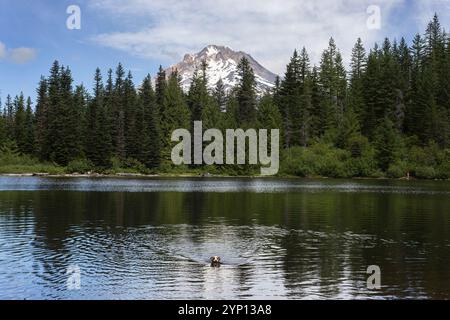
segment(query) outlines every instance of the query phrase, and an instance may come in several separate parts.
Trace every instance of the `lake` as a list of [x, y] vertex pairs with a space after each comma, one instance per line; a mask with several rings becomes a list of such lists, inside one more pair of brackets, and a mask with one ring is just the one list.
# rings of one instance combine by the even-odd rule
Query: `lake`
[[[0, 177], [0, 299], [367, 299], [417, 298], [422, 299], [450, 299], [450, 182], [438, 181], [262, 179], [214, 178], [91, 178]], [[381, 289], [367, 289], [367, 267], [375, 264], [381, 268]], [[224, 263], [220, 268], [212, 268], [207, 260], [213, 255], [220, 255]]]

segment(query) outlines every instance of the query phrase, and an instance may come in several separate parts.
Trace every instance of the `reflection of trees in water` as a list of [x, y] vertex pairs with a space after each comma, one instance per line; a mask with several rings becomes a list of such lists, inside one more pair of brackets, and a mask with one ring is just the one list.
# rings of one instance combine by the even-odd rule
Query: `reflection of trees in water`
[[[65, 284], [67, 266], [76, 260], [80, 250], [89, 245], [84, 236], [102, 234], [105, 238], [93, 243], [101, 246], [103, 258], [124, 266], [129, 266], [129, 252], [134, 240], [145, 242], [147, 238], [140, 238], [129, 231], [144, 227], [144, 233], [153, 234], [157, 231], [146, 231], [145, 226], [162, 226], [160, 237], [168, 242], [174, 239], [184, 239], [200, 247], [206, 240], [221, 241], [227, 236], [234, 241], [230, 245], [241, 243], [241, 248], [255, 248], [255, 263], [245, 266], [238, 266], [229, 270], [234, 290], [244, 295], [254, 291], [254, 272], [261, 269], [279, 274], [287, 291], [295, 296], [306, 296], [308, 292], [328, 296], [368, 294], [364, 286], [367, 278], [365, 271], [368, 265], [376, 264], [381, 267], [383, 288], [381, 292], [386, 294], [418, 296], [422, 294], [437, 298], [449, 297], [450, 261], [450, 220], [447, 213], [450, 201], [447, 195], [433, 195], [386, 193], [301, 192], [285, 193], [203, 193], [159, 192], [147, 193], [113, 192], [34, 191], [30, 192], [0, 192], [0, 219], [8, 221], [8, 226], [17, 225], [17, 235], [30, 234], [30, 250], [33, 257], [33, 271], [53, 290], [61, 290]], [[205, 281], [215, 273], [201, 267], [179, 273], [183, 278], [191, 272]], [[272, 263], [262, 265], [258, 258], [261, 253], [269, 254]], [[184, 228], [168, 228], [176, 225], [184, 225]], [[137, 250], [146, 250], [137, 245]]]

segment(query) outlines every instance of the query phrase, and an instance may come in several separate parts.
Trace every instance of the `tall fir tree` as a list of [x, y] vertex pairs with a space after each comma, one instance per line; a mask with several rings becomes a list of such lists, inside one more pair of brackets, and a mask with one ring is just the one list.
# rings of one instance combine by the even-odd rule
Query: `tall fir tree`
[[284, 78], [280, 86], [279, 101], [280, 111], [283, 119], [284, 131], [284, 146], [290, 148], [294, 143], [294, 137], [293, 128], [295, 120], [293, 117], [293, 112], [300, 109], [300, 99], [299, 80], [300, 62], [297, 50], [295, 50], [286, 69]]
[[366, 52], [361, 39], [359, 37], [352, 51], [351, 62], [350, 66], [351, 68], [350, 75], [350, 79], [348, 99], [348, 108], [351, 108], [356, 115], [360, 122], [364, 117], [364, 113], [366, 110], [364, 98], [364, 85], [363, 78], [366, 70], [367, 62]]
[[163, 160], [168, 161], [170, 160], [171, 138], [172, 132], [177, 129], [189, 129], [191, 116], [180, 84], [180, 79], [177, 70], [173, 70], [167, 83], [164, 94], [164, 99], [161, 116], [162, 142], [162, 154]]
[[35, 119], [36, 123], [35, 132], [35, 148], [37, 156], [42, 160], [48, 160], [50, 152], [49, 151], [48, 139], [49, 129], [49, 110], [48, 87], [48, 83], [46, 77], [41, 77], [38, 87], [37, 92], [37, 99], [35, 111]]
[[346, 97], [346, 74], [341, 55], [337, 48], [333, 38], [331, 38], [327, 49], [323, 52], [320, 64], [320, 71], [319, 75], [322, 99], [322, 108], [326, 117], [323, 124], [324, 125], [323, 132], [334, 127], [337, 128], [342, 125], [344, 110], [344, 105]]
[[142, 139], [140, 139], [142, 127], [139, 126], [140, 123], [138, 117], [138, 104], [137, 95], [133, 81], [133, 78], [131, 72], [129, 72], [125, 80], [124, 87], [124, 104], [125, 126], [125, 144], [126, 154], [128, 158], [138, 159], [142, 148]]
[[61, 164], [65, 164], [73, 160], [81, 158], [83, 155], [83, 141], [79, 138], [81, 137], [80, 126], [81, 124], [80, 119], [80, 106], [76, 105], [74, 99], [73, 80], [70, 68], [67, 67], [61, 71], [61, 82], [62, 86], [61, 90], [62, 104], [62, 108], [66, 114], [65, 113], [64, 126], [64, 145], [66, 154], [65, 159]]
[[238, 113], [238, 121], [241, 126], [245, 128], [247, 127], [251, 127], [255, 124], [256, 120], [256, 93], [255, 86], [256, 88], [255, 77], [254, 72], [250, 65], [249, 60], [243, 57], [240, 62], [238, 66], [238, 71], [240, 78], [237, 91]]
[[103, 85], [101, 72], [99, 68], [97, 68], [95, 73], [94, 80], [93, 97], [89, 103], [87, 114], [86, 141], [86, 153], [89, 160], [91, 160], [94, 165], [100, 167], [107, 167], [110, 165], [111, 149], [111, 141], [108, 128], [109, 128], [108, 121], [107, 112], [105, 104], [105, 90]]
[[4, 110], [3, 108], [1, 98], [0, 101], [0, 149], [6, 140], [6, 126], [4, 114]]
[[222, 79], [220, 78], [217, 83], [215, 89], [214, 87], [213, 96], [214, 98], [216, 103], [220, 109], [222, 111], [226, 109], [227, 97], [226, 93], [225, 86]]
[[123, 160], [126, 158], [125, 131], [125, 112], [124, 107], [125, 103], [124, 99], [125, 93], [125, 72], [123, 67], [121, 63], [119, 63], [116, 69], [115, 74], [115, 81], [112, 100], [111, 103], [111, 108], [112, 110], [110, 114], [111, 120], [111, 136], [114, 153], [116, 157]]
[[414, 38], [411, 50], [412, 56], [411, 81], [410, 85], [411, 89], [410, 101], [407, 105], [405, 120], [405, 130], [408, 135], [418, 137], [421, 133], [421, 120], [425, 117], [419, 100], [421, 100], [422, 82], [421, 78], [422, 76], [425, 54], [424, 50], [425, 46], [424, 40], [418, 33]]
[[15, 138], [14, 119], [14, 104], [11, 95], [7, 94], [4, 110], [4, 112], [5, 126], [6, 136], [8, 140], [12, 140]]
[[160, 118], [158, 105], [157, 105], [155, 93], [152, 87], [151, 79], [150, 75], [147, 75], [142, 84], [139, 91], [139, 96], [142, 115], [140, 116], [143, 125], [142, 140], [142, 148], [140, 161], [150, 169], [154, 169], [158, 167], [161, 161], [160, 157], [161, 151], [161, 139]]
[[21, 95], [15, 97], [14, 102], [14, 138], [19, 149], [20, 153], [26, 153], [27, 136], [26, 135], [26, 120], [25, 101], [23, 93], [19, 94]]
[[156, 102], [160, 110], [159, 111], [161, 114], [163, 111], [162, 109], [164, 104], [164, 100], [167, 84], [167, 80], [166, 76], [167, 76], [165, 71], [162, 67], [160, 64], [160, 66], [156, 77], [155, 88]]
[[26, 102], [25, 119], [25, 138], [23, 146], [23, 152], [26, 154], [30, 155], [34, 155], [35, 153], [35, 123], [34, 114], [32, 108], [32, 102], [30, 97], [28, 97]]

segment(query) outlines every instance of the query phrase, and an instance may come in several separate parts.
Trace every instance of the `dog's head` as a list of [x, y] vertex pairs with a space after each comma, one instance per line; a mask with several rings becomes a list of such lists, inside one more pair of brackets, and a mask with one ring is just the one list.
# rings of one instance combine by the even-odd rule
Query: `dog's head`
[[211, 264], [214, 265], [220, 265], [221, 263], [221, 258], [218, 256], [212, 256], [210, 259]]

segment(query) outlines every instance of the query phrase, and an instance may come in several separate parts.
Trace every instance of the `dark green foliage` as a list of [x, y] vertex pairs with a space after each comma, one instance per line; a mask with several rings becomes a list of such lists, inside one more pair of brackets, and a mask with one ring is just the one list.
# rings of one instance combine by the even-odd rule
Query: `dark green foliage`
[[380, 168], [385, 172], [389, 167], [389, 166], [400, 158], [399, 153], [401, 149], [401, 143], [399, 134], [393, 124], [387, 116], [381, 125], [377, 129], [375, 133], [374, 144], [376, 150], [376, 159]]
[[[261, 99], [259, 103], [258, 113], [257, 115], [259, 127], [265, 129], [278, 129], [282, 130], [283, 123], [282, 122], [282, 117], [276, 105], [275, 105], [273, 96], [266, 94]], [[282, 134], [280, 131], [280, 137]]]

